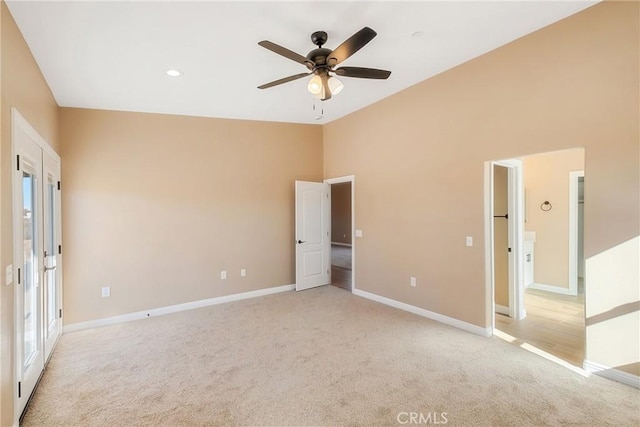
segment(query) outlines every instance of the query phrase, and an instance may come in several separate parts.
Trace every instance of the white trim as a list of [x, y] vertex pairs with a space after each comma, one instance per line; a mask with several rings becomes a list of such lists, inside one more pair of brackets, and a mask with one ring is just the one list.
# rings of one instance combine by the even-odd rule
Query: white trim
[[495, 312], [501, 314], [508, 316], [510, 315], [509, 311], [509, 307], [508, 307], [501, 305], [496, 304], [495, 307]]
[[578, 198], [579, 186], [578, 182], [580, 177], [584, 177], [584, 171], [571, 171], [569, 174], [569, 256], [569, 295], [577, 295], [578, 291], [578, 228], [579, 224], [578, 213]]
[[485, 162], [484, 169], [484, 190], [485, 194], [484, 203], [484, 214], [485, 222], [484, 226], [485, 248], [485, 300], [486, 304], [485, 317], [485, 323], [493, 327], [495, 324], [495, 311], [494, 307], [495, 303], [494, 285], [495, 275], [494, 271], [493, 258], [494, 244], [493, 221], [489, 220], [493, 217], [493, 200], [494, 196], [493, 173], [493, 164], [490, 162]]
[[104, 326], [152, 317], [215, 305], [279, 293], [291, 291], [295, 289], [295, 285], [285, 285], [241, 293], [195, 301], [142, 311], [106, 318], [64, 325], [63, 333]]
[[611, 368], [595, 362], [585, 360], [583, 363], [583, 367], [585, 371], [589, 372], [614, 381], [619, 382], [632, 387], [640, 388], [640, 376], [628, 373], [615, 368]]
[[450, 317], [408, 304], [385, 297], [357, 289], [353, 289], [353, 294], [373, 301], [377, 302], [405, 311], [443, 323], [472, 333], [480, 336], [489, 337], [492, 335], [492, 328], [485, 328], [475, 325]]
[[61, 160], [58, 154], [49, 144], [31, 125], [20, 113], [15, 107], [11, 107], [11, 112], [12, 126], [18, 126], [28, 135], [46, 152], [59, 162]]
[[355, 208], [355, 175], [349, 175], [340, 177], [324, 179], [323, 183], [330, 184], [328, 185], [351, 182], [351, 234], [352, 248], [351, 255], [352, 259], [351, 280], [351, 286], [352, 294], [356, 289], [356, 260], [355, 219], [356, 215]]
[[548, 292], [565, 295], [571, 295], [569, 290], [568, 288], [564, 288], [557, 286], [545, 284], [537, 283], [533, 283], [528, 286], [528, 289], [535, 289]]
[[337, 242], [331, 242], [331, 245], [333, 245], [347, 247], [352, 247], [352, 244], [343, 243]]

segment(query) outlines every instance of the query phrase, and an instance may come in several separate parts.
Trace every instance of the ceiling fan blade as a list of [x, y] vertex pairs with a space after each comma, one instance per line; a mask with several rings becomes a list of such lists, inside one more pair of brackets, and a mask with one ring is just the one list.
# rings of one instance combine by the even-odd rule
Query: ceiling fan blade
[[258, 86], [258, 89], [264, 89], [279, 85], [285, 83], [299, 79], [306, 76], [310, 75], [312, 73], [302, 73], [294, 75], [283, 78]]
[[309, 64], [313, 65], [310, 60], [303, 56], [279, 45], [269, 41], [263, 40], [257, 44], [271, 51], [284, 57], [304, 65], [309, 66]]
[[323, 89], [324, 95], [321, 99], [323, 101], [331, 99], [332, 96], [330, 88], [328, 84], [328, 81], [329, 77], [327, 73], [323, 73], [321, 76], [322, 81], [323, 85]]
[[362, 48], [374, 38], [378, 34], [369, 27], [365, 27], [353, 35], [334, 50], [327, 58], [327, 63], [332, 67], [342, 62]]
[[376, 69], [356, 67], [342, 67], [334, 70], [335, 74], [340, 76], [347, 77], [361, 78], [372, 79], [386, 79], [391, 75], [391, 71]]

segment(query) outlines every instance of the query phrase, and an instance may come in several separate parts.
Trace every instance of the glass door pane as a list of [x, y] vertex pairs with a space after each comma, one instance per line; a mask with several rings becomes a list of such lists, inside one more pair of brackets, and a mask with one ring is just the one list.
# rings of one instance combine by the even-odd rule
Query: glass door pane
[[23, 363], [25, 369], [31, 365], [39, 349], [38, 330], [38, 260], [37, 249], [38, 245], [37, 238], [38, 217], [37, 206], [37, 178], [26, 170], [23, 174], [22, 186], [23, 190], [23, 234], [24, 256], [23, 266], [24, 276], [24, 309], [23, 313], [24, 331]]

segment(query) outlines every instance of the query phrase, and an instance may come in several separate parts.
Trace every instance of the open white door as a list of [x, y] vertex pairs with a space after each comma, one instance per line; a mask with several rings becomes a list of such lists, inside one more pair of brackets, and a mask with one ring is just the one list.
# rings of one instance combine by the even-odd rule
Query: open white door
[[43, 229], [43, 241], [44, 245], [43, 260], [43, 283], [44, 287], [43, 291], [44, 305], [43, 311], [45, 348], [45, 360], [48, 360], [55, 345], [62, 332], [62, 307], [61, 262], [61, 207], [60, 158], [47, 152], [43, 152], [43, 212], [44, 216]]
[[295, 181], [295, 224], [296, 246], [296, 290], [298, 291], [328, 284], [330, 283], [330, 202], [330, 184], [323, 183]]

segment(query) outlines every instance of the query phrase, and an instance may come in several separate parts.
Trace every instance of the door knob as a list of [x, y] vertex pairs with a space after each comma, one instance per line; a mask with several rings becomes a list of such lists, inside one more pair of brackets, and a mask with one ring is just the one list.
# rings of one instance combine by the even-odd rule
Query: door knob
[[296, 242], [299, 244], [305, 243], [305, 241], [299, 240]]

